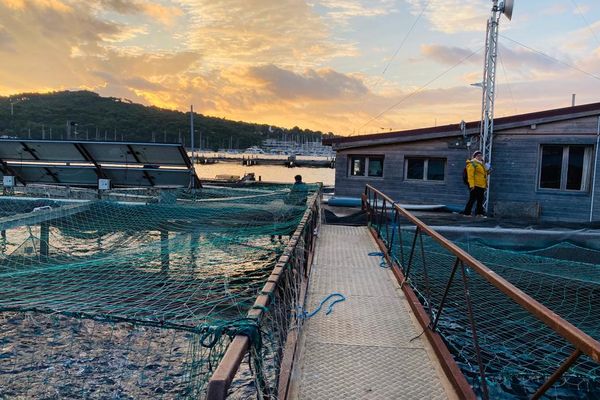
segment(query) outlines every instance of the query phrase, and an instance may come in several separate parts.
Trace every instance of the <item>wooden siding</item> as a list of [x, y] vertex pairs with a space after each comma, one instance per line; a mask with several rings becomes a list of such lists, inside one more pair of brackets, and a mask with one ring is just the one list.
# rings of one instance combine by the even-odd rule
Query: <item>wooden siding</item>
[[[541, 218], [545, 220], [580, 221], [589, 221], [593, 172], [589, 177], [588, 190], [582, 192], [574, 191], [558, 191], [538, 189], [540, 151], [541, 145], [555, 144], [566, 145], [587, 145], [592, 146], [592, 169], [594, 165], [594, 155], [596, 136], [588, 135], [573, 135], [569, 136], [543, 135], [520, 136], [501, 134], [494, 137], [494, 145], [493, 174], [491, 178], [491, 192], [492, 202], [499, 201], [539, 202], [541, 211]], [[594, 211], [594, 220], [600, 220], [600, 207], [598, 203], [599, 183], [597, 178]]]
[[[420, 204], [441, 204], [464, 205], [468, 197], [468, 191], [462, 180], [462, 173], [469, 153], [466, 148], [450, 148], [448, 144], [451, 140], [446, 138], [442, 140], [434, 140], [338, 151], [336, 158], [336, 178], [335, 183], [337, 196], [346, 196], [357, 197], [364, 192], [365, 184], [370, 184], [401, 203]], [[444, 181], [416, 181], [404, 179], [404, 161], [406, 157], [446, 158], [445, 175]], [[385, 155], [382, 178], [349, 176], [349, 160], [352, 155]]]
[[[453, 138], [441, 138], [403, 143], [376, 145], [338, 150], [336, 161], [336, 195], [359, 197], [367, 183], [381, 190], [400, 203], [423, 204], [441, 204], [461, 206], [467, 201], [468, 191], [461, 179], [466, 159], [470, 156], [465, 148], [450, 148], [449, 143]], [[598, 116], [591, 116], [582, 118], [537, 124], [533, 130], [531, 126], [522, 126], [497, 132], [494, 138], [492, 166], [490, 204], [497, 202], [522, 202], [527, 204], [540, 203], [540, 218], [546, 220], [576, 221], [589, 222], [592, 188], [593, 170], [590, 174], [589, 190], [582, 192], [563, 192], [538, 189], [540, 146], [546, 144], [576, 145], [580, 144], [592, 146], [591, 169], [593, 169], [598, 125]], [[413, 156], [446, 158], [445, 178], [443, 182], [424, 181], [420, 182], [404, 180], [404, 159]], [[349, 157], [353, 155], [385, 155], [383, 177], [379, 178], [349, 176]], [[596, 180], [593, 220], [600, 221], [600, 176]], [[600, 164], [595, 173], [600, 174]], [[462, 138], [457, 132], [456, 140]]]

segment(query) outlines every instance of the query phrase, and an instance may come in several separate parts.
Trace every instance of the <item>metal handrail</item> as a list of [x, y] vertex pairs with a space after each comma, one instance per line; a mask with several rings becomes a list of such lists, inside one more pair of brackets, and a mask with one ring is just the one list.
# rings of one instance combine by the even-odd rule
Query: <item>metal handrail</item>
[[[386, 203], [391, 204], [396, 215], [401, 215], [416, 226], [416, 236], [421, 232], [426, 234], [457, 258], [450, 279], [452, 279], [459, 263], [465, 264], [493, 286], [502, 292], [575, 347], [574, 353], [568, 358], [536, 393], [532, 398], [539, 398], [577, 359], [583, 353], [596, 362], [600, 363], [600, 342], [596, 340], [515, 286], [427, 225], [408, 211], [401, 207], [391, 198], [370, 185], [366, 185], [365, 193], [363, 199], [363, 206], [369, 211], [368, 216], [370, 222], [373, 217], [373, 212], [380, 208], [383, 212], [386, 208]], [[385, 218], [387, 230], [387, 214], [377, 218]], [[485, 382], [482, 383], [485, 392]]]
[[[296, 268], [302, 282], [302, 286], [295, 300], [299, 302], [303, 301], [308, 281], [308, 273], [312, 260], [316, 238], [320, 224], [320, 208], [321, 188], [308, 199], [308, 207], [282, 255], [277, 262], [267, 281], [257, 297], [253, 306], [246, 316], [261, 322], [269, 311], [267, 307], [271, 304], [275, 294], [286, 281], [284, 277], [285, 269], [289, 267]], [[251, 342], [249, 336], [238, 334], [232, 340], [207, 385], [207, 400], [221, 400], [226, 398], [229, 387], [245, 356], [251, 348]], [[290, 329], [286, 341], [281, 364], [285, 364], [285, 370], [279, 376], [278, 398], [285, 398], [287, 394], [291, 372], [291, 368], [295, 355], [298, 331], [302, 326], [302, 320], [298, 319], [291, 323], [296, 329]], [[298, 244], [302, 238], [306, 247], [302, 249]], [[299, 266], [297, 258], [302, 258]], [[304, 254], [298, 255], [299, 250]]]

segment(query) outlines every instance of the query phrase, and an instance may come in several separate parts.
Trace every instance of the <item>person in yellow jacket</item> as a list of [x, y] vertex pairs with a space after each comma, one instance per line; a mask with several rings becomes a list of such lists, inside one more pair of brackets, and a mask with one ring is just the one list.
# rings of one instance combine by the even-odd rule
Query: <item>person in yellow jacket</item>
[[488, 183], [488, 177], [489, 171], [484, 163], [482, 151], [475, 151], [471, 160], [466, 160], [466, 166], [468, 182], [470, 193], [469, 199], [463, 212], [464, 215], [470, 216], [473, 205], [476, 201], [476, 216], [485, 216], [483, 206], [485, 193]]

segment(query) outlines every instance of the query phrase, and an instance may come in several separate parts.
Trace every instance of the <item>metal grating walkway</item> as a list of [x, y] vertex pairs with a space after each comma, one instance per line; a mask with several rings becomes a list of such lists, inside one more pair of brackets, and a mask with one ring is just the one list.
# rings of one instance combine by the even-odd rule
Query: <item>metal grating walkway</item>
[[367, 254], [380, 251], [366, 227], [322, 225], [318, 241], [308, 289], [307, 310], [313, 311], [329, 293], [338, 292], [347, 297], [346, 301], [335, 304], [333, 313], [325, 316], [325, 309], [306, 322], [300, 346], [300, 356], [292, 376], [293, 388], [291, 398], [301, 400], [334, 399], [439, 399], [456, 398], [439, 369], [428, 345], [421, 337], [415, 339], [422, 331], [411, 315], [410, 308], [390, 271], [379, 266], [381, 258]]

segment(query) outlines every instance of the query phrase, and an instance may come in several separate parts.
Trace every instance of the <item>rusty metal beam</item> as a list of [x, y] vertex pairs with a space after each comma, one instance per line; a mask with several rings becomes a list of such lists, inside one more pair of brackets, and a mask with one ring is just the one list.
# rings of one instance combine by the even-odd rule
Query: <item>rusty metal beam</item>
[[547, 391], [576, 361], [583, 353], [577, 348], [563, 363], [542, 386], [538, 389], [531, 399], [536, 400], [540, 398]]
[[228, 389], [242, 361], [250, 346], [250, 339], [246, 336], [237, 335], [229, 345], [225, 354], [216, 370], [213, 374], [208, 384], [207, 393], [207, 400], [221, 400], [226, 398]]
[[[291, 386], [291, 377], [294, 363], [297, 355], [298, 347], [298, 342], [301, 326], [296, 329], [291, 329], [286, 339], [286, 343], [280, 368], [278, 394], [278, 399], [287, 399]], [[307, 231], [305, 235], [309, 238], [305, 241], [306, 245], [306, 265], [304, 271], [304, 278], [301, 285], [299, 297], [300, 301], [299, 306], [304, 309], [310, 274], [316, 242], [316, 235], [312, 232]], [[315, 206], [310, 217], [312, 219], [311, 226], [318, 225], [317, 219], [319, 216]], [[297, 323], [304, 324], [301, 320]]]
[[[318, 201], [320, 201], [320, 192], [317, 192], [308, 202], [311, 206], [307, 209], [300, 223], [290, 239], [288, 245], [279, 259], [262, 289], [253, 306], [248, 313], [247, 317], [259, 320], [263, 317], [284, 273], [285, 266], [293, 260], [293, 255], [300, 237], [307, 226], [311, 230], [310, 235], [314, 237], [313, 227], [309, 226], [309, 219], [314, 213], [318, 214]], [[207, 387], [207, 400], [221, 400], [225, 399], [228, 389], [245, 355], [250, 347], [250, 339], [243, 335], [236, 335], [228, 347], [224, 356], [209, 381]], [[292, 366], [295, 358], [297, 347], [297, 335], [292, 335], [287, 337], [295, 342], [285, 345], [283, 357], [283, 374], [280, 378], [279, 398], [286, 398], [289, 387]], [[311, 222], [319, 224], [318, 218], [314, 218]], [[308, 284], [305, 278], [301, 285]], [[306, 261], [312, 261], [312, 254]], [[299, 301], [304, 301], [303, 296]], [[306, 292], [305, 288], [302, 293]]]

